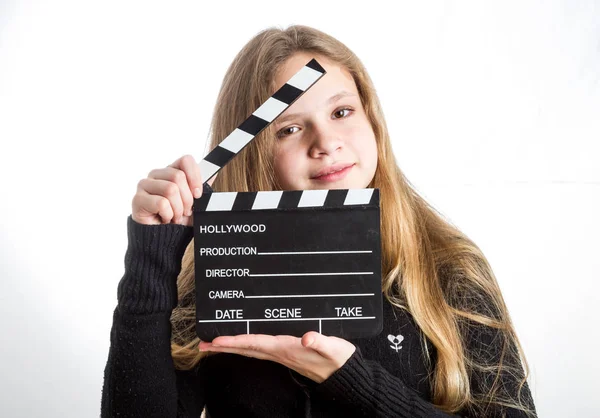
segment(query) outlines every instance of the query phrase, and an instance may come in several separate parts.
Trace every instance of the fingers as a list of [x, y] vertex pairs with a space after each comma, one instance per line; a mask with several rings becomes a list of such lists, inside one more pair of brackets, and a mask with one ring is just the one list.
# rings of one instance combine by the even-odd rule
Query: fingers
[[184, 172], [171, 167], [161, 169], [157, 169], [150, 172], [147, 179], [142, 180], [140, 186], [150, 194], [156, 194], [166, 197], [171, 203], [176, 221], [183, 216], [190, 216], [193, 202], [193, 198], [186, 179]]
[[140, 190], [140, 201], [142, 208], [146, 209], [149, 213], [154, 213], [159, 215], [163, 221], [162, 223], [169, 223], [172, 221], [176, 223], [180, 223], [181, 219], [184, 215], [184, 205], [178, 185], [171, 181], [152, 178], [146, 178], [137, 183]]
[[212, 346], [217, 347], [233, 347], [254, 350], [266, 350], [272, 348], [272, 341], [275, 337], [274, 336], [258, 334], [243, 334], [245, 335], [229, 336], [219, 336], [212, 341]]
[[202, 193], [203, 185], [203, 181], [201, 177], [201, 173], [199, 164], [195, 160], [191, 155], [185, 155], [169, 166], [179, 170], [180, 170], [184, 173], [191, 195], [196, 198], [200, 198]]
[[314, 331], [310, 331], [303, 335], [301, 339], [301, 343], [304, 347], [309, 348], [320, 354], [323, 357], [334, 361], [338, 363], [338, 367], [341, 367], [354, 352], [357, 348], [353, 344], [341, 338], [326, 336]]
[[282, 355], [286, 355], [292, 358], [296, 357], [294, 351], [301, 347], [299, 338], [291, 336], [276, 336], [260, 334], [245, 334], [234, 336], [220, 336], [215, 338], [211, 343], [205, 342], [200, 342], [198, 347], [200, 351], [204, 351], [225, 352], [263, 359], [277, 361]]
[[170, 202], [166, 197], [158, 195], [152, 195], [143, 190], [139, 190], [134, 197], [132, 203], [133, 211], [132, 215], [134, 220], [139, 223], [146, 224], [165, 224], [170, 223], [174, 216], [173, 208]]
[[277, 358], [268, 352], [251, 350], [252, 349], [225, 347], [227, 348], [222, 348], [217, 346], [205, 345], [201, 342], [199, 346], [199, 351], [226, 352], [224, 353], [236, 354], [259, 359], [264, 360], [277, 361]]
[[199, 198], [202, 194], [202, 181], [200, 168], [193, 157], [186, 154], [167, 167], [153, 170], [148, 174], [147, 178], [141, 180], [138, 184], [137, 191], [132, 201], [132, 216], [136, 222], [145, 224], [174, 223], [191, 226], [192, 222], [192, 208], [195, 198]]
[[274, 352], [284, 347], [290, 347], [298, 345], [300, 339], [294, 336], [280, 335], [275, 336], [263, 334], [241, 334], [243, 335], [231, 336], [220, 336], [215, 338], [212, 342], [212, 347], [232, 347], [256, 351]]
[[305, 334], [304, 334], [302, 338], [301, 337], [301, 342], [304, 347], [316, 349], [316, 345], [315, 343], [318, 336], [313, 334], [318, 334], [315, 332], [309, 332]]

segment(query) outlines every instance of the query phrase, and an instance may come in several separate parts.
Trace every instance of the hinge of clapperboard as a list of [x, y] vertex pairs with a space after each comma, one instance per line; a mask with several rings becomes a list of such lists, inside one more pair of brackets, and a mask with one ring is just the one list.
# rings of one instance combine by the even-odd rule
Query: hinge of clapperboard
[[262, 131], [268, 126], [292, 104], [317, 82], [327, 72], [314, 58], [295, 74], [278, 90], [261, 105], [243, 122], [210, 152], [206, 156], [199, 164], [203, 181], [207, 182], [216, 174]]

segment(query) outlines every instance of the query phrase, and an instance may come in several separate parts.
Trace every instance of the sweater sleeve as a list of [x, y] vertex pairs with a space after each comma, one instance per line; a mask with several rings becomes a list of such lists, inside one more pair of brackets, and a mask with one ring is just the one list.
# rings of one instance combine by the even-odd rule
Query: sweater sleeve
[[422, 399], [419, 394], [405, 384], [403, 380], [391, 374], [377, 362], [364, 358], [358, 346], [355, 351], [345, 364], [326, 380], [314, 387], [315, 393], [321, 398], [335, 403], [337, 407], [341, 408], [348, 417], [364, 417], [437, 418], [458, 417], [458, 415], [450, 415], [436, 408], [433, 404]]
[[[316, 393], [323, 399], [333, 402], [345, 411], [345, 416], [358, 417], [440, 418], [449, 417], [491, 417], [524, 418], [528, 417], [525, 412], [515, 408], [503, 407], [495, 403], [487, 405], [476, 411], [461, 411], [456, 415], [451, 415], [440, 410], [430, 402], [424, 399], [401, 379], [391, 374], [377, 362], [363, 358], [359, 347], [343, 366], [322, 383], [312, 386]], [[499, 393], [514, 400], [520, 397], [525, 405], [536, 415], [535, 408], [530, 391], [526, 383], [518, 393], [518, 379], [523, 372], [519, 362], [509, 356], [503, 360], [514, 368], [510, 371], [506, 371], [500, 376]], [[469, 352], [485, 353], [486, 361], [499, 361], [502, 344], [494, 331], [484, 327], [472, 327], [467, 344]], [[495, 374], [481, 372], [470, 375], [471, 390], [475, 396], [491, 381], [495, 378]]]
[[177, 302], [176, 280], [180, 270], [183, 253], [193, 234], [193, 228], [175, 224], [155, 225], [142, 225], [135, 222], [130, 216], [127, 222], [128, 246], [125, 258], [125, 273], [118, 285], [117, 296], [118, 302], [113, 315], [113, 322], [110, 337], [111, 344], [105, 369], [101, 405], [101, 417], [170, 417], [187, 416], [178, 402], [177, 386], [180, 373], [176, 373], [172, 359], [170, 343], [171, 335], [170, 315]]

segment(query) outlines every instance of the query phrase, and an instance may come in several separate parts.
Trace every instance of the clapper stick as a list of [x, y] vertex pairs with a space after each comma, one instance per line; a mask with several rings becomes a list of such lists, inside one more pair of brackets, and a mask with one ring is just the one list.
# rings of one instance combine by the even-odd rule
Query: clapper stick
[[200, 163], [200, 168], [203, 181], [206, 182], [211, 178], [231, 160], [263, 130], [268, 126], [326, 73], [325, 69], [313, 58], [257, 109], [229, 135], [212, 150]]

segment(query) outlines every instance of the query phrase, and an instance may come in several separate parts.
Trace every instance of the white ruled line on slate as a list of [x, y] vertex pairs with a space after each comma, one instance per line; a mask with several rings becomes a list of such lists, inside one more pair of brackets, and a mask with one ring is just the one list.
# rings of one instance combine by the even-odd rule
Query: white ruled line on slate
[[271, 274], [249, 274], [248, 277], [280, 277], [301, 276], [324, 276], [347, 275], [366, 275], [373, 274], [373, 272], [335, 272], [331, 273], [293, 273]]
[[245, 296], [244, 299], [254, 298], [258, 299], [259, 298], [301, 298], [324, 297], [344, 297], [367, 296], [374, 296], [374, 293], [364, 293], [360, 294], [314, 294], [292, 295], [269, 295], [249, 296]]
[[201, 323], [228, 322], [263, 322], [286, 321], [306, 321], [313, 320], [311, 321], [322, 320], [354, 320], [373, 319], [377, 318], [373, 316], [369, 317], [343, 317], [321, 318], [295, 318], [273, 319], [243, 319], [221, 320], [199, 320], [196, 322]]
[[370, 250], [357, 250], [355, 251], [324, 251], [302, 252], [298, 251], [294, 252], [260, 252], [256, 255], [301, 255], [324, 254], [369, 254], [373, 252]]

